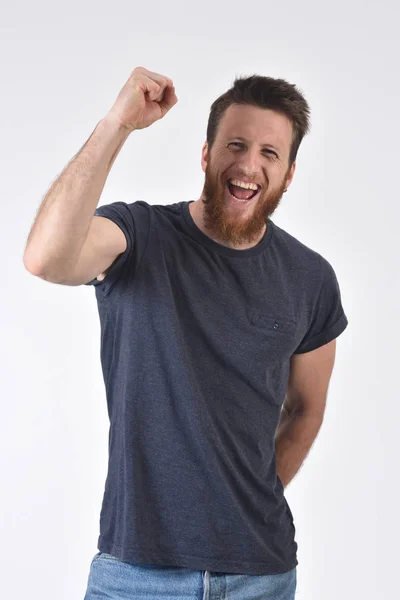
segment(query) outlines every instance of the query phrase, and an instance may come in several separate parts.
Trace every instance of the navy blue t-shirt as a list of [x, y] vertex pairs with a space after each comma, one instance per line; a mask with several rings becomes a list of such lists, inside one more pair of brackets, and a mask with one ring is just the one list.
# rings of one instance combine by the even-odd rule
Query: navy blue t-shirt
[[131, 203], [118, 202], [98, 207], [95, 214], [111, 219], [126, 235], [127, 247], [110, 268], [105, 278], [86, 283], [95, 286], [101, 329], [101, 358], [110, 423], [108, 471], [100, 517], [99, 550], [131, 563], [174, 566], [218, 572], [262, 575], [288, 572], [298, 564], [294, 522], [276, 468], [274, 438], [287, 388], [291, 355], [316, 349], [340, 335], [348, 325], [335, 273], [328, 261], [268, 219], [265, 237], [254, 247], [240, 251], [218, 244], [195, 225], [186, 201], [168, 205], [151, 205], [142, 200]]

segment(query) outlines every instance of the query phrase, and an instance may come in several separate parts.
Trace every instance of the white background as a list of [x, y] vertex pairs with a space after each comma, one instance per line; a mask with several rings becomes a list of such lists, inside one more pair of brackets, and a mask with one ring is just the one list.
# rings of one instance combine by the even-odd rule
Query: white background
[[106, 474], [108, 445], [108, 418], [100, 361], [100, 330], [94, 288], [59, 286], [32, 276], [23, 266], [23, 251], [35, 214], [49, 187], [111, 107], [132, 70], [138, 65], [173, 78], [179, 102], [163, 120], [129, 138], [115, 161], [99, 203], [144, 200], [155, 205], [199, 198], [204, 180], [200, 159], [211, 102], [231, 86], [236, 75], [258, 74], [281, 77], [299, 86], [311, 106], [311, 131], [300, 147], [294, 180], [272, 220], [329, 260], [336, 271], [349, 326], [337, 341], [337, 357], [329, 391], [324, 423], [310, 454], [285, 493], [295, 519], [299, 566], [296, 598], [300, 600], [388, 600], [396, 596], [398, 585], [399, 493], [398, 488], [399, 390], [398, 382], [399, 336], [398, 166], [399, 160], [399, 10], [396, 2], [349, 1], [323, 2], [83, 2], [51, 3], [40, 0], [30, 5], [26, 0], [3, 10], [0, 21], [1, 100], [1, 248], [3, 292], [1, 296], [1, 455], [0, 533], [1, 593], [3, 598], [41, 600], [84, 599], [91, 558], [97, 551], [99, 517]]

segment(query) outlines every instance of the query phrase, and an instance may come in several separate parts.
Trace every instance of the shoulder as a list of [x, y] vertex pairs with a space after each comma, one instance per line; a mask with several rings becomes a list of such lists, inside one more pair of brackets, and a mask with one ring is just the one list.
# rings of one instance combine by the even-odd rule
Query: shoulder
[[308, 246], [293, 235], [279, 226], [274, 222], [270, 220], [272, 224], [273, 234], [273, 238], [272, 243], [278, 253], [284, 258], [290, 261], [291, 264], [305, 270], [316, 270], [320, 273], [321, 269], [322, 261], [326, 261], [320, 253]]
[[279, 266], [281, 270], [290, 273], [290, 279], [302, 284], [309, 293], [313, 296], [320, 291], [323, 286], [329, 286], [335, 288], [338, 286], [336, 273], [332, 265], [329, 260], [314, 249], [310, 247], [282, 228], [273, 223], [273, 236], [272, 245], [275, 252], [276, 262]]

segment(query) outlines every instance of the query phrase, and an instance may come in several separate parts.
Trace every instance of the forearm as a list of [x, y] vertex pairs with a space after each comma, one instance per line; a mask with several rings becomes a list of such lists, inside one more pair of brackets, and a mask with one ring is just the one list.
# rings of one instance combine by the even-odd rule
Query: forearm
[[56, 278], [71, 269], [78, 259], [89, 230], [92, 219], [108, 175], [114, 161], [130, 132], [111, 117], [105, 116], [98, 124], [80, 151], [70, 162], [53, 184], [43, 200], [28, 238], [24, 256], [25, 267], [36, 275], [47, 274]]
[[311, 447], [317, 435], [323, 420], [320, 415], [300, 412], [288, 414], [284, 408], [281, 414], [281, 418], [276, 431], [275, 438], [275, 445], [277, 464], [277, 473], [282, 482], [284, 488], [288, 485], [299, 470]]

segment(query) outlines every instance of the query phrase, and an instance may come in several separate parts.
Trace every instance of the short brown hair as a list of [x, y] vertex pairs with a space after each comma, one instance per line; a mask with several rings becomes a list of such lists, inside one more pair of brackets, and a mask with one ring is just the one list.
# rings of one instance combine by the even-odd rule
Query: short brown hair
[[215, 140], [219, 122], [228, 107], [233, 104], [249, 104], [262, 108], [271, 109], [284, 115], [292, 122], [293, 135], [289, 158], [289, 169], [296, 159], [299, 146], [303, 138], [310, 131], [310, 108], [301, 91], [294, 85], [283, 79], [277, 79], [267, 76], [254, 75], [247, 77], [236, 77], [233, 86], [227, 91], [215, 100], [211, 106], [207, 127], [207, 140], [210, 151]]

